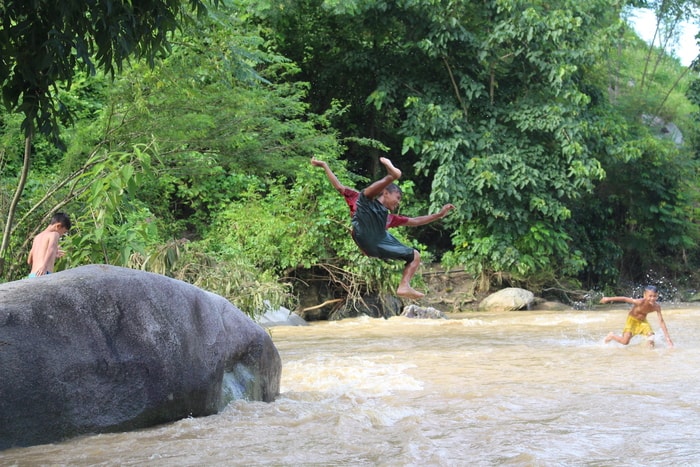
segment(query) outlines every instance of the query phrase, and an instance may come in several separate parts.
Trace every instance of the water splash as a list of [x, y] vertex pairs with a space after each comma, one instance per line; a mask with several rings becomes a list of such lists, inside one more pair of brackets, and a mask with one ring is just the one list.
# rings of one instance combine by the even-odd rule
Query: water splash
[[[641, 298], [646, 287], [652, 285], [657, 288], [659, 295], [658, 301], [670, 304], [678, 304], [689, 301], [687, 299], [698, 292], [694, 289], [684, 289], [682, 280], [673, 280], [653, 270], [649, 270], [644, 275], [644, 279], [643, 283], [625, 282], [619, 294], [633, 298]], [[571, 301], [572, 307], [576, 310], [591, 310], [598, 304], [605, 294], [601, 289], [593, 288], [582, 295], [579, 299], [575, 299]]]
[[582, 295], [581, 299], [572, 301], [571, 306], [576, 310], [591, 310], [596, 305], [600, 302], [604, 295], [602, 291], [597, 289], [591, 289]]
[[635, 298], [640, 298], [643, 296], [644, 290], [647, 286], [652, 285], [657, 288], [659, 295], [658, 301], [675, 304], [679, 303], [683, 301], [683, 294], [680, 290], [678, 285], [673, 283], [672, 280], [652, 270], [650, 270], [645, 273], [645, 282], [641, 284], [629, 284], [628, 287], [630, 291], [628, 296]]

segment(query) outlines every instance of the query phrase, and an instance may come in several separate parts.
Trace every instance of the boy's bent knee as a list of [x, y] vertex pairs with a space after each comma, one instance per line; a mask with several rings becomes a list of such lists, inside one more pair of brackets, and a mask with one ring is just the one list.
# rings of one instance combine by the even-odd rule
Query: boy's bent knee
[[416, 250], [414, 249], [412, 262], [410, 260], [407, 264], [417, 265], [420, 264], [420, 253]]

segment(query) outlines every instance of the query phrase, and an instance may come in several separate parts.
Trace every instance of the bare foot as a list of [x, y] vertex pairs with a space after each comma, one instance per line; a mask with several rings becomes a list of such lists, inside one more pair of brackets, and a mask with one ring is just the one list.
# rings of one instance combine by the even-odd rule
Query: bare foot
[[606, 337], [604, 341], [605, 343], [609, 343], [612, 339], [613, 340], [614, 333], [612, 332], [610, 332]]
[[399, 287], [397, 290], [397, 295], [401, 297], [412, 299], [420, 299], [426, 295], [417, 291], [410, 287]]
[[382, 156], [379, 160], [386, 168], [389, 175], [391, 175], [395, 180], [400, 178], [402, 174], [401, 170], [395, 167], [389, 159]]

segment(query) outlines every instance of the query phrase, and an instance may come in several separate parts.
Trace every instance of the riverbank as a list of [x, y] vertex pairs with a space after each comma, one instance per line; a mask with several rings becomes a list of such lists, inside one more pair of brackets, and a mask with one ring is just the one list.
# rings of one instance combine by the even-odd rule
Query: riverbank
[[[476, 311], [480, 301], [496, 290], [492, 287], [490, 292], [479, 291], [479, 285], [473, 277], [462, 269], [446, 269], [438, 264], [428, 264], [421, 271], [421, 277], [426, 286], [418, 288], [426, 293], [425, 297], [419, 301], [420, 306], [433, 307], [453, 317], [459, 317], [461, 313]], [[601, 309], [600, 300], [604, 294], [598, 291], [551, 289], [546, 290], [547, 297], [541, 297], [539, 291], [531, 290], [536, 296], [535, 302], [530, 309], [534, 311], [568, 311]], [[693, 308], [700, 305], [700, 294], [693, 291], [686, 293], [681, 292], [673, 286], [666, 283], [658, 284], [661, 291], [660, 302], [662, 306], [685, 307]], [[628, 296], [639, 297], [644, 287], [639, 285], [637, 292], [631, 291]], [[627, 308], [626, 304], [617, 304], [622, 308]], [[610, 307], [615, 305], [604, 305]]]

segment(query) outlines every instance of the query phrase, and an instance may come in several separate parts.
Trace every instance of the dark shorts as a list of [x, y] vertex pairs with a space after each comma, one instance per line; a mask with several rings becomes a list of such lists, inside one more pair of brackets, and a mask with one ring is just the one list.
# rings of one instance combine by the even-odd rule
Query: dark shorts
[[392, 235], [387, 232], [382, 240], [375, 244], [371, 245], [363, 245], [362, 241], [355, 238], [355, 241], [360, 248], [369, 256], [390, 260], [402, 260], [408, 263], [412, 262], [414, 259], [414, 249], [405, 245], [400, 242]]

